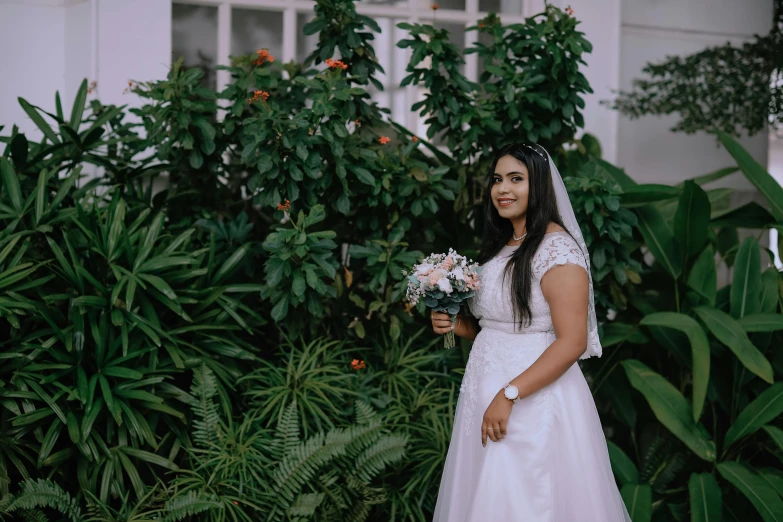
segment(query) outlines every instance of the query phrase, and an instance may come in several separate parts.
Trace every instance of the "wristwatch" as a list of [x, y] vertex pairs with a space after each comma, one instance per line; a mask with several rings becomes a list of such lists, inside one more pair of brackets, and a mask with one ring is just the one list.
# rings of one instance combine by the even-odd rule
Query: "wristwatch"
[[508, 383], [504, 387], [504, 395], [507, 399], [513, 401], [511, 402], [516, 402], [519, 398], [519, 391], [517, 387]]

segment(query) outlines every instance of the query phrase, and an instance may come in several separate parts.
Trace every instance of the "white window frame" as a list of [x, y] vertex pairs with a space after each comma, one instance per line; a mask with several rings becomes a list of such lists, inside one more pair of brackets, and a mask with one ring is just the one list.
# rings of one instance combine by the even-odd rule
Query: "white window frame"
[[[297, 15], [314, 13], [314, 0], [172, 0], [172, 4], [196, 5], [217, 7], [217, 65], [229, 65], [228, 60], [231, 50], [232, 9], [236, 8], [283, 12], [282, 62], [286, 63], [297, 58]], [[479, 0], [465, 0], [465, 10], [439, 9], [434, 13], [430, 6], [438, 0], [401, 0], [393, 5], [378, 5], [360, 1], [356, 3], [357, 12], [366, 16], [394, 18], [412, 23], [431, 23], [435, 22], [458, 23], [466, 26], [474, 24], [489, 13], [479, 11]], [[504, 24], [522, 23], [526, 17], [543, 10], [544, 0], [516, 0], [522, 4], [522, 15], [501, 15]], [[465, 57], [465, 76], [472, 81], [478, 81], [478, 57], [475, 53]], [[406, 107], [410, 107], [422, 98], [424, 90], [416, 86], [406, 86], [404, 90]], [[423, 130], [423, 125], [416, 113], [408, 111], [405, 122], [400, 122], [410, 129]], [[219, 91], [230, 82], [230, 73], [225, 70], [218, 70], [216, 76], [216, 86]], [[464, 32], [464, 48], [470, 47], [476, 39], [476, 32]]]

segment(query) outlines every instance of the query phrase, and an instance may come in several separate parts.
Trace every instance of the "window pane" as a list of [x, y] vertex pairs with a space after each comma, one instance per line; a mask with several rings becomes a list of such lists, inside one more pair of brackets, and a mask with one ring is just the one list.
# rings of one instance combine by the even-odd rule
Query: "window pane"
[[283, 13], [279, 11], [268, 11], [233, 8], [231, 19], [231, 55], [237, 55], [253, 53], [259, 49], [268, 49], [271, 55], [278, 59], [282, 59], [283, 25]]
[[202, 83], [214, 89], [216, 85], [215, 66], [217, 58], [217, 8], [209, 6], [198, 6], [179, 4], [174, 3], [172, 7], [172, 62], [183, 56], [185, 67], [200, 67], [206, 72]]
[[522, 0], [479, 0], [479, 10], [483, 12], [493, 12], [498, 14], [521, 15], [523, 14], [522, 4]]

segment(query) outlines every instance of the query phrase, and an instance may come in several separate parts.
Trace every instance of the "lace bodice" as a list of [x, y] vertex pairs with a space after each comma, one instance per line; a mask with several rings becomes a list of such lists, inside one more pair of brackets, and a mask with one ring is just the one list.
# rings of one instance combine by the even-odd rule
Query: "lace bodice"
[[587, 270], [584, 256], [574, 239], [564, 231], [547, 234], [533, 257], [533, 268], [530, 300], [531, 322], [522, 329], [517, 329], [514, 322], [510, 288], [510, 276], [504, 278], [506, 263], [517, 247], [513, 246], [504, 246], [497, 256], [485, 264], [481, 273], [481, 285], [475, 297], [470, 300], [469, 307], [472, 314], [477, 318], [482, 329], [488, 328], [511, 334], [518, 333], [524, 334], [533, 333], [554, 332], [549, 306], [545, 299], [540, 286], [541, 279], [547, 271], [556, 266], [566, 264], [578, 265]]

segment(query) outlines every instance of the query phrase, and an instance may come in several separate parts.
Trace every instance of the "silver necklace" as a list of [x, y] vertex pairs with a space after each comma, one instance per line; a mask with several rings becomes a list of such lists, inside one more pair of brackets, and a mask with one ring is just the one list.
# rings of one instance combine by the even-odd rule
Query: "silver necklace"
[[516, 237], [512, 231], [512, 236], [515, 241], [520, 241], [524, 239], [525, 238], [527, 234], [526, 232], [520, 237]]

